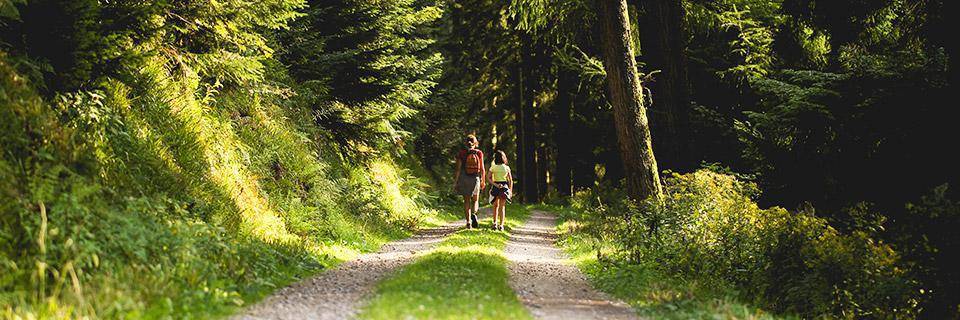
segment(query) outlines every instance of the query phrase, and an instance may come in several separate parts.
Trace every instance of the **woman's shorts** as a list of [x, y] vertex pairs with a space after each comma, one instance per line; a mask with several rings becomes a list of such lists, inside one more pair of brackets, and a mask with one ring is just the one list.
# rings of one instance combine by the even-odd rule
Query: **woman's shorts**
[[472, 196], [480, 194], [480, 179], [479, 175], [475, 175], [461, 174], [457, 182], [456, 189], [457, 194], [464, 196]]
[[508, 200], [511, 198], [512, 194], [508, 183], [504, 181], [495, 181], [490, 191], [490, 201], [492, 202], [493, 199], [503, 199]]

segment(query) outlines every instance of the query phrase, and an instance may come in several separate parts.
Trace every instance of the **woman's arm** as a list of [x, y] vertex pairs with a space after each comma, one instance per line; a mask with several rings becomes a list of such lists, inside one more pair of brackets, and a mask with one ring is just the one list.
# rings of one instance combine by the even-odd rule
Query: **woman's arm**
[[507, 178], [510, 190], [513, 190], [513, 185], [512, 172], [508, 172], [507, 174]]

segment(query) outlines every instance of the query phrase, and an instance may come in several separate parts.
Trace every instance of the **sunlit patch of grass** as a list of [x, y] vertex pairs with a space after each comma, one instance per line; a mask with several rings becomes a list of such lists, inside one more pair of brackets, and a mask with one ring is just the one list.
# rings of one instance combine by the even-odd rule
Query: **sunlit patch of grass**
[[438, 209], [430, 208], [427, 213], [421, 222], [421, 228], [425, 228], [438, 227], [446, 224], [450, 221], [453, 221], [463, 219], [460, 213], [454, 209], [446, 208], [442, 209]]
[[[401, 270], [397, 274], [378, 285], [377, 293], [363, 309], [360, 318], [369, 319], [527, 319], [531, 318], [508, 284], [509, 274], [506, 268], [508, 261], [503, 257], [502, 252], [509, 238], [507, 233], [482, 228], [458, 231], [439, 244], [436, 248]], [[522, 223], [529, 214], [523, 207], [513, 206], [508, 209], [508, 224], [515, 227]], [[484, 219], [481, 224], [485, 227], [491, 224], [490, 219]]]
[[612, 257], [612, 250], [604, 244], [595, 243], [586, 236], [577, 232], [578, 222], [571, 219], [565, 219], [558, 226], [558, 231], [563, 234], [560, 243], [562, 248], [570, 257], [570, 261], [577, 266], [590, 280], [595, 287], [628, 303], [635, 308], [640, 315], [654, 319], [793, 319], [790, 317], [775, 315], [738, 300], [735, 293], [716, 283], [703, 283], [693, 279], [678, 279], [666, 276], [650, 265], [622, 263], [615, 259], [598, 260], [597, 251], [598, 247], [604, 257]]

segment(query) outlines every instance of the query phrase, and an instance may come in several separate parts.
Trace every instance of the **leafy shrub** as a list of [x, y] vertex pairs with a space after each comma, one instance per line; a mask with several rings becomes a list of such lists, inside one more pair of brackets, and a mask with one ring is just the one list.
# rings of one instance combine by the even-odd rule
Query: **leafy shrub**
[[915, 283], [904, 271], [899, 255], [888, 245], [874, 239], [862, 230], [843, 235], [825, 221], [809, 212], [792, 213], [780, 208], [761, 209], [754, 201], [760, 190], [752, 183], [741, 181], [733, 176], [702, 170], [690, 174], [671, 174], [665, 180], [665, 198], [662, 203], [648, 202], [633, 204], [616, 191], [600, 189], [578, 193], [573, 200], [573, 207], [584, 211], [584, 231], [598, 239], [598, 243], [612, 242], [616, 258], [637, 262], [641, 260], [652, 262], [669, 272], [684, 277], [705, 277], [735, 286], [748, 298], [755, 299], [775, 312], [795, 313], [807, 317], [834, 316], [844, 318], [908, 318], [916, 315]]

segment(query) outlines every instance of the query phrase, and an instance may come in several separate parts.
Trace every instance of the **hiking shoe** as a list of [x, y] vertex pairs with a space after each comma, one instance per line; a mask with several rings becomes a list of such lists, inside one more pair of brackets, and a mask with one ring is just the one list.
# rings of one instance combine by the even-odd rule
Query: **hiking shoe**
[[467, 221], [466, 223], [466, 227], [464, 228], [468, 229], [471, 229], [472, 227], [472, 225], [470, 221]]
[[471, 219], [470, 223], [473, 228], [478, 228], [479, 226], [479, 224], [478, 219], [476, 214], [471, 214]]
[[504, 225], [500, 224], [502, 225], [499, 225], [498, 229], [500, 230], [498, 231], [504, 231], [505, 229]]

